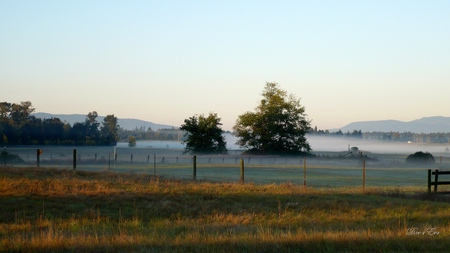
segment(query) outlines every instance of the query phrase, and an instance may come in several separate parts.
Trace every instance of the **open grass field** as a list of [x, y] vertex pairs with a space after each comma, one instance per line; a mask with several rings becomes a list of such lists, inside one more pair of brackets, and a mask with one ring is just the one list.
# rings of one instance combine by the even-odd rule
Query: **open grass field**
[[360, 187], [349, 186], [333, 187], [304, 187], [295, 183], [265, 184], [250, 183], [214, 182], [205, 180], [173, 179], [154, 177], [149, 173], [131, 173], [76, 171], [57, 168], [1, 167], [0, 172], [0, 252], [7, 252], [447, 252], [450, 248], [450, 204], [446, 196], [427, 196], [426, 187], [403, 186], [368, 186], [364, 193]]
[[[115, 149], [111, 147], [76, 147], [77, 170], [101, 172], [101, 171], [135, 173], [153, 175], [166, 178], [183, 179], [193, 179], [192, 155], [183, 155], [181, 149], [161, 148], [129, 148], [123, 147]], [[244, 159], [245, 167], [245, 181], [257, 184], [280, 184], [284, 183], [303, 184], [304, 174], [303, 157], [251, 156], [236, 154], [197, 156], [197, 179], [219, 182], [238, 182], [240, 177], [240, 159]], [[426, 188], [427, 182], [427, 170], [441, 168], [445, 170], [450, 168], [450, 157], [445, 153], [436, 155], [437, 163], [431, 166], [416, 167], [405, 165], [406, 154], [370, 154], [371, 160], [366, 161], [365, 186], [420, 187]], [[318, 152], [316, 157], [310, 157], [306, 159], [306, 169], [307, 185], [314, 187], [340, 187], [344, 186], [361, 187], [362, 183], [362, 162], [358, 159], [343, 159], [338, 157], [342, 152]], [[71, 169], [73, 164], [73, 147], [45, 146], [40, 159], [40, 166], [62, 169]], [[25, 167], [36, 166], [36, 148], [24, 147], [8, 147], [7, 151], [19, 156], [24, 160], [24, 164], [14, 164], [15, 167]], [[450, 189], [440, 185], [440, 189]], [[113, 155], [117, 153], [117, 160]]]

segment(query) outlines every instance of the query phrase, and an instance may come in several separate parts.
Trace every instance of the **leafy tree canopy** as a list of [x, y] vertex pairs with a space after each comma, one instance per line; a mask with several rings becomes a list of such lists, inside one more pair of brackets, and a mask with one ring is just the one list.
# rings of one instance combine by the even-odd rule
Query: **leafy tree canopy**
[[311, 152], [310, 146], [305, 136], [310, 128], [310, 122], [306, 117], [305, 108], [300, 105], [300, 100], [291, 94], [289, 96], [286, 91], [281, 89], [277, 83], [271, 83], [267, 82], [262, 93], [262, 98], [255, 112], [247, 112], [239, 116], [233, 129], [234, 135], [238, 137], [237, 144], [248, 149], [250, 153], [269, 154], [303, 154]]
[[186, 139], [183, 141], [186, 145], [185, 149], [185, 153], [222, 153], [227, 151], [226, 146], [226, 142], [223, 135], [223, 131], [220, 126], [222, 125], [216, 113], [211, 113], [206, 117], [203, 115], [198, 116], [193, 116], [189, 118], [184, 120], [184, 124], [180, 126], [180, 130], [185, 131], [185, 135]]

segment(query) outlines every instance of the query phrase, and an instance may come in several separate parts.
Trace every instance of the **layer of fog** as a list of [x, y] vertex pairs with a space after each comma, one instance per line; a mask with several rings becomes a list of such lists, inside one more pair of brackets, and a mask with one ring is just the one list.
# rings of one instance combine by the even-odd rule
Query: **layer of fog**
[[432, 153], [449, 153], [445, 150], [450, 147], [450, 143], [442, 144], [418, 143], [396, 142], [384, 141], [366, 140], [354, 138], [332, 137], [328, 137], [313, 135], [307, 135], [307, 139], [310, 144], [313, 151], [330, 151], [334, 152], [347, 151], [349, 148], [356, 147], [361, 151], [365, 152], [385, 154], [393, 153], [398, 154], [411, 154], [419, 151]]
[[[408, 143], [381, 141], [372, 141], [355, 138], [333, 137], [329, 137], [314, 135], [307, 135], [307, 140], [314, 152], [347, 152], [351, 147], [356, 147], [361, 151], [365, 152], [387, 154], [385, 153], [406, 154], [411, 154], [419, 151], [432, 153], [447, 153], [446, 148], [450, 148], [450, 143], [444, 144], [412, 143]], [[231, 135], [227, 135], [226, 138], [228, 146], [227, 147], [231, 150], [241, 148], [233, 143], [236, 143], [237, 138]]]
[[[391, 153], [400, 154], [411, 154], [418, 151], [427, 152], [434, 154], [450, 154], [450, 153], [446, 151], [446, 147], [450, 149], [450, 143], [442, 144], [414, 143], [389, 142], [387, 141], [372, 141], [354, 138], [333, 137], [329, 137], [314, 135], [307, 135], [307, 140], [312, 148], [313, 152], [345, 152], [349, 150], [349, 148], [356, 147], [363, 152], [385, 154]], [[138, 141], [136, 147], [139, 148], [167, 149], [184, 149], [184, 144], [180, 141]], [[243, 150], [243, 148], [236, 145], [237, 138], [228, 133], [225, 136], [228, 150]], [[117, 147], [126, 147], [128, 143], [119, 143]]]

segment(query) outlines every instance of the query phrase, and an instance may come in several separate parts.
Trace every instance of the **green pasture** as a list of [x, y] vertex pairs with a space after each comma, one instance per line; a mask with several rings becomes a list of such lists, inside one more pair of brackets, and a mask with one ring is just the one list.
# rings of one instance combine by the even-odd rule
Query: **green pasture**
[[[40, 158], [40, 166], [67, 169], [73, 168], [73, 161], [74, 149], [76, 149], [76, 169], [88, 171], [105, 171], [154, 175], [166, 178], [187, 179], [193, 179], [193, 155], [182, 155], [182, 150], [174, 149], [119, 148], [107, 147], [61, 147], [49, 146], [41, 148], [43, 152]], [[305, 170], [303, 157], [256, 156], [234, 155], [205, 155], [197, 157], [196, 179], [221, 182], [238, 182], [240, 178], [240, 160], [244, 160], [244, 174], [245, 182], [258, 184], [289, 183], [300, 185], [304, 185], [304, 174]], [[405, 164], [406, 154], [370, 154], [372, 160], [368, 160], [365, 165], [365, 186], [423, 187], [425, 190], [427, 186], [427, 169], [450, 168], [450, 159], [446, 156], [442, 160], [436, 156], [436, 163], [431, 166], [413, 167]], [[315, 158], [306, 158], [306, 183], [308, 187], [338, 187], [342, 186], [357, 187], [362, 187], [363, 181], [363, 167], [361, 159], [345, 159], [339, 158], [340, 152], [319, 152]], [[39, 147], [27, 148], [7, 148], [11, 153], [19, 155], [26, 163], [13, 166], [22, 167], [36, 166], [36, 149]], [[447, 186], [439, 186], [439, 190], [447, 190]]]
[[[365, 186], [370, 187], [374, 186], [417, 187], [427, 190], [427, 172], [428, 168], [416, 167], [371, 167], [366, 164], [365, 171]], [[350, 187], [361, 188], [363, 183], [363, 166], [346, 166], [306, 165], [306, 185], [309, 187], [319, 188], [338, 187]], [[277, 184], [290, 183], [298, 185], [303, 185], [305, 168], [301, 165], [265, 164], [254, 164], [246, 165], [244, 162], [244, 178], [246, 183], [265, 184]], [[170, 179], [193, 179], [194, 170], [192, 164], [185, 163], [183, 164], [114, 164], [110, 168], [103, 166], [83, 165], [77, 166], [77, 170], [97, 171], [101, 170], [114, 172], [129, 173], [152, 175]], [[220, 182], [239, 182], [240, 178], [240, 164], [206, 163], [208, 164], [197, 164], [196, 173], [196, 180], [202, 180]], [[439, 191], [450, 190], [449, 186], [439, 186]], [[443, 176], [440, 180], [446, 180]]]

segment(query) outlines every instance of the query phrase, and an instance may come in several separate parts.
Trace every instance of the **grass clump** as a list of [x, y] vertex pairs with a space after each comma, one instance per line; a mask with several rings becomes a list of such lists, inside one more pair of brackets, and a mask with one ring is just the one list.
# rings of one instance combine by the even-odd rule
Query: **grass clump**
[[7, 252], [320, 252], [433, 252], [446, 251], [450, 245], [450, 203], [433, 199], [415, 198], [420, 191], [386, 188], [370, 188], [365, 191], [353, 188], [313, 189], [288, 183], [264, 185], [173, 180], [168, 180], [141, 174], [132, 174], [81, 172], [51, 169], [4, 169], [0, 175], [0, 251]]

